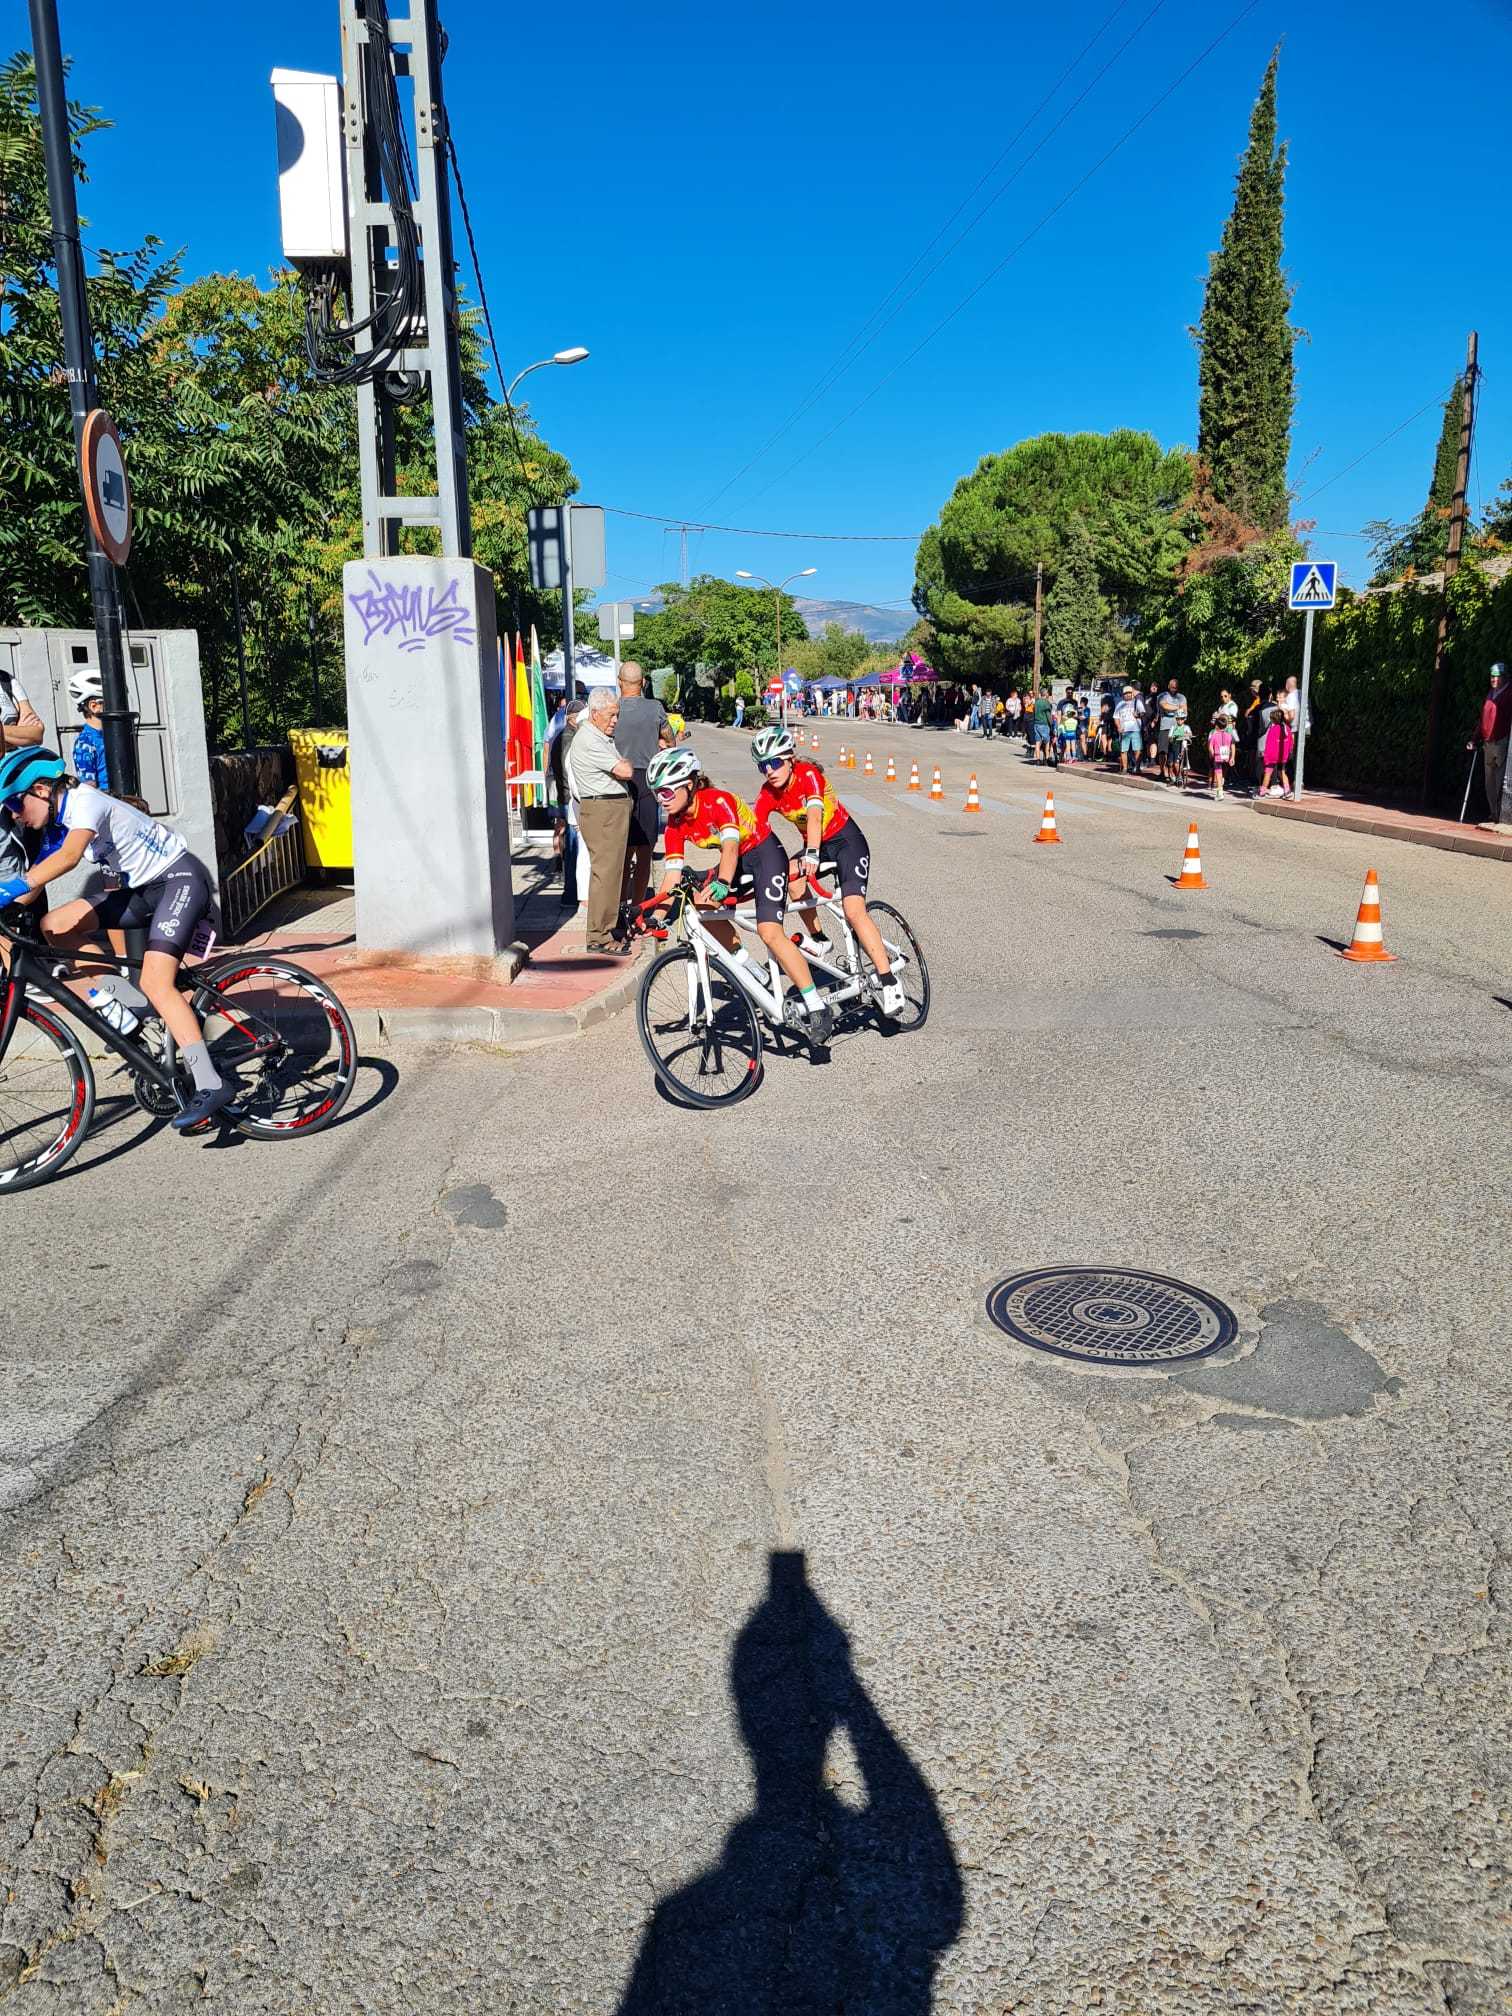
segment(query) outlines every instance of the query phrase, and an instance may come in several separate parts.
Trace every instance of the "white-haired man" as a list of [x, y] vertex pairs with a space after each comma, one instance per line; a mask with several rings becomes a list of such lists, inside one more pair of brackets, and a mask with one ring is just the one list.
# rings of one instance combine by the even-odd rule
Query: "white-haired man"
[[630, 763], [620, 756], [613, 739], [619, 714], [619, 695], [613, 688], [599, 687], [589, 692], [584, 713], [565, 760], [569, 786], [576, 807], [579, 828], [590, 859], [590, 877], [585, 935], [587, 949], [602, 956], [628, 957], [628, 947], [616, 938], [624, 883], [631, 802], [629, 787], [634, 772]]

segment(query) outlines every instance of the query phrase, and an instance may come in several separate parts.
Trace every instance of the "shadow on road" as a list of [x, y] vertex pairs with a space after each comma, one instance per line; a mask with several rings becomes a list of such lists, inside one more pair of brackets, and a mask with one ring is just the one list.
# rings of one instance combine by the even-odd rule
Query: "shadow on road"
[[[618, 2016], [814, 2016], [843, 2009], [851, 2016], [928, 2016], [937, 1964], [962, 1928], [961, 1876], [938, 1808], [921, 1773], [885, 1725], [853, 1670], [847, 1637], [807, 1584], [803, 1553], [772, 1554], [769, 1591], [738, 1635], [731, 1659], [731, 1689], [756, 1778], [755, 1809], [731, 1828], [718, 1863], [655, 1907]], [[863, 1807], [844, 1802], [825, 1779], [826, 1751], [835, 1731], [848, 1734], [866, 1794]]]

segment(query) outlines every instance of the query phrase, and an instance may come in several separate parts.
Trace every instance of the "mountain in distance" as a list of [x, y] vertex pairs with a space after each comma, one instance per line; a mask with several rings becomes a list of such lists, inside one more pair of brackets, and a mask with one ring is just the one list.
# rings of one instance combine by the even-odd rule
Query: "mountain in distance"
[[[793, 597], [793, 601], [805, 620], [811, 638], [818, 637], [828, 623], [836, 623], [846, 630], [859, 633], [875, 646], [901, 640], [916, 619], [913, 609], [894, 609], [848, 601]], [[662, 595], [654, 593], [646, 597], [626, 602], [624, 606], [649, 613], [659, 611], [664, 605]]]
[[803, 616], [811, 637], [818, 637], [828, 623], [836, 623], [846, 630], [860, 633], [870, 643], [879, 645], [900, 640], [916, 620], [913, 609], [895, 609], [847, 601], [794, 597], [795, 604]]

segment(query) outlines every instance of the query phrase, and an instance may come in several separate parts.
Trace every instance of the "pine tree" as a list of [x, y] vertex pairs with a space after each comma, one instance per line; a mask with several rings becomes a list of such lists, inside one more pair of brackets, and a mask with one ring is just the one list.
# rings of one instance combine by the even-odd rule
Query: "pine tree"
[[1199, 347], [1199, 456], [1210, 468], [1215, 497], [1266, 531], [1286, 523], [1288, 500], [1286, 474], [1294, 396], [1293, 331], [1287, 319], [1293, 292], [1281, 269], [1286, 145], [1277, 143], [1276, 85], [1279, 50], [1272, 55], [1251, 116], [1248, 145], [1241, 162], [1233, 208], [1223, 230], [1220, 248], [1211, 258], [1201, 322], [1194, 333]]
[[1072, 519], [1060, 571], [1045, 604], [1044, 617], [1046, 652], [1053, 675], [1079, 684], [1099, 672], [1109, 651], [1108, 607], [1100, 592], [1095, 549], [1086, 524], [1079, 516]]

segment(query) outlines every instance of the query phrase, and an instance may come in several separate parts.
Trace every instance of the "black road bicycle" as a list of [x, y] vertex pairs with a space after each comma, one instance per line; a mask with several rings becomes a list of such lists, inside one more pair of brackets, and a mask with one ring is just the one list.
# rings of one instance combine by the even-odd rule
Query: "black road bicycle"
[[[84, 1047], [64, 1016], [81, 1024], [124, 1061], [138, 1106], [156, 1119], [170, 1119], [193, 1098], [193, 1081], [160, 1017], [147, 1007], [135, 1029], [123, 1033], [66, 984], [69, 974], [87, 978], [109, 971], [139, 980], [140, 963], [99, 952], [64, 951], [47, 944], [27, 912], [13, 909], [0, 916], [0, 936], [10, 951], [0, 1008], [0, 1195], [55, 1177], [87, 1136], [95, 1106], [95, 1076]], [[235, 1100], [203, 1125], [205, 1131], [224, 1124], [253, 1139], [283, 1139], [315, 1133], [336, 1119], [352, 1090], [357, 1060], [355, 1035], [349, 1015], [329, 986], [308, 971], [276, 955], [232, 951], [180, 971], [178, 981], [200, 1021], [211, 1057], [222, 1078], [238, 1087]]]

